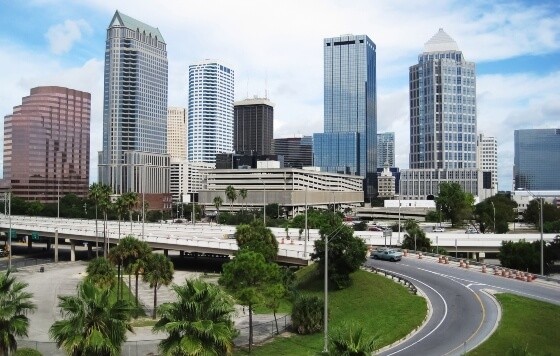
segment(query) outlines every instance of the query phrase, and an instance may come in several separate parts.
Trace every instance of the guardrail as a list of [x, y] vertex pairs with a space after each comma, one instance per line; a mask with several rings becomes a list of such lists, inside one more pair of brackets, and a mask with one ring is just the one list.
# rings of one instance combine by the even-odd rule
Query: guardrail
[[418, 291], [415, 285], [407, 279], [399, 275], [389, 271], [379, 268], [367, 266], [367, 267], [364, 266], [365, 269], [369, 270], [374, 273], [381, 274], [382, 274], [387, 277], [387, 276], [394, 280], [396, 279], [399, 283], [401, 283], [409, 289], [412, 293], [416, 295]]

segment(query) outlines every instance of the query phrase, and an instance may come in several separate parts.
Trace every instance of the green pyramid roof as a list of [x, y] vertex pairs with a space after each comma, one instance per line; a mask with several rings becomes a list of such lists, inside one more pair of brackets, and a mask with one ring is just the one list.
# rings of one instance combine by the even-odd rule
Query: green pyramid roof
[[108, 28], [115, 26], [123, 26], [134, 31], [138, 30], [141, 32], [146, 32], [146, 35], [152, 34], [152, 36], [157, 36], [158, 40], [164, 43], [165, 42], [158, 28], [150, 26], [144, 23], [126, 15], [122, 13], [117, 10]]

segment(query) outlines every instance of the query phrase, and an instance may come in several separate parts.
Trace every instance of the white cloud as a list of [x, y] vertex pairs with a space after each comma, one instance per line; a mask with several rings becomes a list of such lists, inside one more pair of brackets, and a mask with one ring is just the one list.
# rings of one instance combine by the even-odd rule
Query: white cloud
[[[101, 23], [90, 22], [95, 33], [104, 32], [116, 8], [139, 20], [159, 28], [167, 44], [169, 63], [169, 105], [187, 106], [188, 65], [205, 58], [216, 58], [231, 65], [236, 74], [236, 100], [265, 92], [265, 81], [269, 97], [275, 104], [275, 137], [323, 132], [323, 38], [348, 33], [369, 35], [377, 45], [378, 111], [378, 131], [395, 131], [397, 164], [405, 169], [408, 165], [409, 133], [408, 102], [408, 68], [416, 62], [425, 42], [441, 27], [455, 39], [468, 61], [484, 62], [560, 51], [560, 14], [546, 2], [490, 2], [479, 0], [465, 2], [441, 0], [426, 1], [396, 0], [377, 1], [361, 0], [347, 2], [286, 0], [281, 2], [208, 0], [202, 1], [167, 0], [156, 4], [131, 0], [87, 0], [83, 2], [96, 18], [105, 17]], [[478, 125], [480, 130], [498, 138], [500, 159], [500, 188], [508, 190], [513, 164], [513, 130], [528, 125], [535, 127], [558, 126], [559, 73], [528, 74], [478, 76]], [[101, 125], [104, 42], [97, 40], [89, 49], [98, 54], [89, 62], [67, 70], [47, 54], [25, 53], [30, 62], [10, 57], [11, 62], [0, 63], [3, 68], [12, 68], [16, 62], [15, 71], [3, 78], [4, 88], [0, 88], [2, 104], [17, 105], [32, 85], [65, 78], [67, 82], [92, 93], [93, 129], [100, 129]], [[58, 54], [68, 50], [88, 29], [78, 19], [74, 25], [58, 24], [51, 43], [59, 43], [53, 38], [61, 38]], [[101, 147], [101, 133], [92, 132], [91, 157], [94, 162]], [[92, 163], [91, 177], [96, 177], [96, 164]], [[56, 1], [48, 6], [71, 6]], [[15, 93], [7, 88], [18, 87]]]
[[70, 51], [75, 42], [81, 40], [83, 32], [88, 33], [93, 32], [91, 27], [83, 18], [78, 20], [65, 20], [64, 23], [55, 25], [50, 27], [45, 35], [49, 43], [50, 49], [54, 54], [62, 54]]

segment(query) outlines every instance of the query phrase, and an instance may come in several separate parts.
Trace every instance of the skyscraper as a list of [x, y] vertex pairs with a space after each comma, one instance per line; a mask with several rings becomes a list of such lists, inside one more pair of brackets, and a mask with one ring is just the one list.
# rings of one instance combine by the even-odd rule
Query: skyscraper
[[278, 138], [273, 140], [272, 153], [276, 155], [280, 155], [284, 157], [284, 167], [289, 168], [299, 168], [313, 166], [313, 140], [312, 136], [303, 136], [301, 137]]
[[526, 129], [514, 131], [514, 177], [516, 189], [537, 190], [560, 190], [560, 176], [559, 172], [560, 162], [560, 128], [554, 129]]
[[187, 135], [186, 122], [186, 109], [179, 107], [168, 107], [167, 124], [167, 152], [169, 155], [172, 162], [186, 162], [187, 157], [186, 148], [186, 139]]
[[395, 167], [395, 136], [394, 132], [387, 132], [383, 133], [377, 133], [377, 168], [384, 168], [386, 163], [387, 163], [389, 167]]
[[411, 66], [409, 70], [410, 126], [410, 169], [451, 169], [476, 168], [476, 148], [477, 128], [476, 105], [476, 83], [475, 64], [465, 60], [455, 41], [441, 29], [425, 44], [423, 52], [418, 56], [418, 64]]
[[133, 192], [153, 194], [167, 194], [169, 190], [169, 157], [167, 153], [167, 112], [168, 90], [168, 66], [166, 44], [158, 29], [116, 11], [108, 27], [105, 52], [103, 127], [103, 150], [99, 155], [99, 178], [102, 183], [110, 185], [115, 193]]
[[238, 153], [265, 155], [271, 154], [273, 134], [273, 113], [274, 115], [273, 103], [266, 98], [256, 98], [243, 100], [234, 103], [234, 151]]
[[314, 148], [314, 164], [324, 171], [359, 175], [365, 177], [364, 188], [366, 198], [375, 196], [377, 184], [376, 171], [377, 149], [376, 145], [377, 125], [376, 78], [376, 46], [367, 35], [342, 35], [344, 36], [324, 39], [324, 133], [314, 134], [313, 142]]
[[[497, 176], [498, 172], [498, 145], [495, 137], [486, 136], [479, 132], [477, 139], [477, 166], [483, 173], [483, 184], [487, 187], [492, 190], [492, 196], [498, 193], [498, 180]], [[489, 183], [487, 180], [488, 174], [489, 176]]]
[[30, 95], [22, 99], [22, 105], [14, 107], [13, 114], [5, 116], [4, 125], [4, 156], [3, 177], [11, 187], [13, 194], [26, 200], [36, 200], [48, 203], [57, 201], [59, 196], [75, 194], [81, 197], [87, 196], [89, 183], [90, 139], [91, 95], [86, 92], [55, 86], [31, 88]]
[[[423, 51], [418, 57], [418, 63], [409, 68], [410, 132], [409, 169], [401, 171], [399, 191], [401, 199], [429, 199], [438, 195], [440, 184], [450, 182], [459, 183], [464, 191], [483, 198], [491, 196], [491, 184], [484, 185], [484, 175], [477, 165], [476, 77], [475, 64], [465, 60], [455, 41], [441, 29], [424, 45]], [[491, 183], [491, 177], [487, 176], [486, 182]]]
[[234, 78], [233, 70], [215, 61], [207, 60], [189, 66], [188, 120], [188, 162], [200, 162], [215, 163], [215, 157], [217, 153], [229, 152], [233, 150]]

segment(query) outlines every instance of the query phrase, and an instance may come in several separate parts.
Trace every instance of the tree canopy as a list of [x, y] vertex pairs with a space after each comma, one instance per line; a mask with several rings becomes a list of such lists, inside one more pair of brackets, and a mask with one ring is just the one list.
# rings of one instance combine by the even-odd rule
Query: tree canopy
[[222, 275], [219, 280], [219, 284], [226, 288], [237, 300], [239, 304], [247, 306], [249, 310], [249, 347], [251, 347], [253, 340], [253, 332], [252, 317], [254, 306], [263, 303], [265, 294], [271, 285], [282, 282], [282, 275], [279, 266], [275, 263], [271, 263], [266, 261], [262, 254], [249, 250], [242, 250], [236, 255], [234, 259], [224, 265]]
[[[492, 231], [499, 234], [507, 233], [509, 231], [508, 222], [515, 220], [515, 209], [518, 205], [507, 196], [502, 194], [498, 194], [483, 201], [476, 205], [474, 211], [474, 218], [479, 228], [480, 232], [484, 233], [487, 231]], [[494, 221], [495, 223], [495, 232], [494, 229]]]
[[464, 192], [460, 185], [455, 182], [444, 182], [439, 185], [439, 195], [435, 199], [437, 209], [442, 213], [444, 219], [450, 220], [453, 226], [460, 226], [465, 219], [470, 219], [474, 202], [474, 198], [472, 194]]
[[325, 258], [325, 241], [328, 240], [328, 277], [330, 285], [338, 289], [343, 289], [351, 285], [350, 274], [358, 269], [365, 262], [367, 248], [363, 240], [355, 236], [352, 228], [342, 224], [341, 219], [333, 218], [327, 226], [323, 227], [320, 231], [321, 239], [315, 241], [315, 250], [311, 255], [311, 259], [317, 262], [319, 270], [324, 274]]
[[258, 220], [254, 220], [251, 224], [242, 224], [237, 227], [235, 235], [239, 250], [249, 250], [260, 253], [265, 257], [265, 260], [269, 262], [274, 260], [278, 253], [278, 243], [275, 236], [270, 229], [264, 226], [262, 221]]

